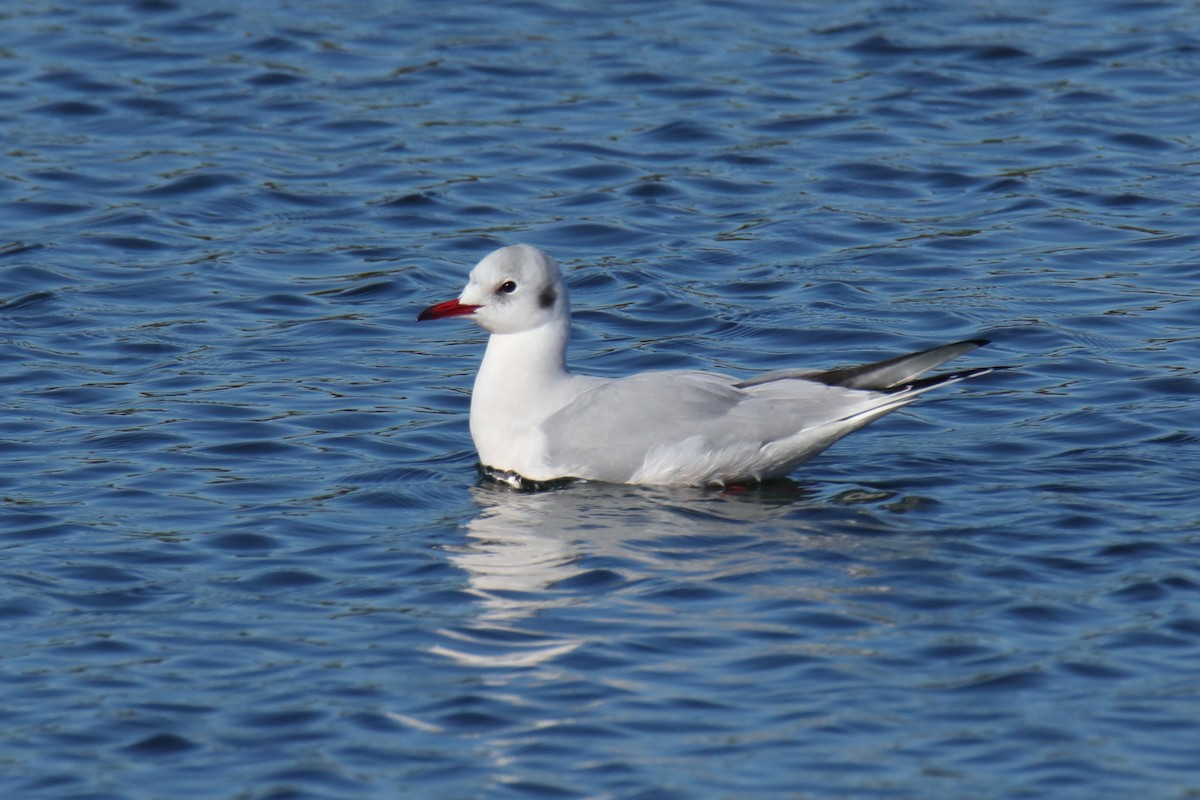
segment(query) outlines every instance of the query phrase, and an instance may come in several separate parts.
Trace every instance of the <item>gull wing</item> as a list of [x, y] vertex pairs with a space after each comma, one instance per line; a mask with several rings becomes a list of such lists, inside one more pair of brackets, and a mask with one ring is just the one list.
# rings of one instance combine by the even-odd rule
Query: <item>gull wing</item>
[[688, 461], [699, 470], [697, 459], [750, 458], [768, 444], [794, 436], [799, 432], [860, 414], [880, 404], [904, 404], [873, 392], [849, 389], [810, 381], [786, 381], [748, 389], [738, 388], [730, 376], [688, 371], [648, 372], [593, 386], [542, 423], [549, 461], [569, 475], [615, 482], [627, 482], [652, 459], [677, 451], [681, 468]]
[[740, 389], [782, 380], [804, 380], [848, 388], [881, 391], [905, 385], [921, 375], [958, 356], [988, 344], [988, 340], [979, 339], [957, 342], [865, 365], [824, 371], [784, 370], [772, 371], [735, 384]]

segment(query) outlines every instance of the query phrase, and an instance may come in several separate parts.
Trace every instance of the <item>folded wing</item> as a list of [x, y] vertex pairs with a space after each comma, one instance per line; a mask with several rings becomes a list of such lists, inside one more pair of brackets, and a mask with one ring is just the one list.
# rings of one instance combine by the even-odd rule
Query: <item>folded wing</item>
[[987, 343], [972, 339], [862, 366], [822, 371], [781, 370], [740, 382], [726, 375], [689, 371], [652, 372], [596, 383], [542, 424], [549, 460], [567, 475], [616, 482], [703, 483], [738, 478], [761, 478], [784, 474], [844, 436], [915, 399], [928, 390], [991, 371], [983, 368], [921, 378], [924, 373], [955, 357]]

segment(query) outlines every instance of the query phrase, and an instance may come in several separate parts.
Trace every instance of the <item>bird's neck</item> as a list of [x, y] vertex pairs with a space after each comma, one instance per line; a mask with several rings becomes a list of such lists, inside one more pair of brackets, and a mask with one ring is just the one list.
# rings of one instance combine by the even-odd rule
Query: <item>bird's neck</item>
[[539, 476], [545, 471], [545, 439], [538, 434], [539, 426], [577, 394], [581, 378], [566, 371], [565, 357], [568, 323], [551, 322], [537, 329], [511, 334], [492, 334], [474, 384], [471, 399], [470, 428], [482, 464], [502, 470], [512, 470], [522, 475]]
[[485, 354], [475, 383], [476, 393], [482, 389], [503, 392], [510, 387], [525, 392], [537, 392], [566, 377], [566, 351], [570, 325], [564, 321], [553, 321], [537, 328], [517, 333], [492, 334], [489, 338]]

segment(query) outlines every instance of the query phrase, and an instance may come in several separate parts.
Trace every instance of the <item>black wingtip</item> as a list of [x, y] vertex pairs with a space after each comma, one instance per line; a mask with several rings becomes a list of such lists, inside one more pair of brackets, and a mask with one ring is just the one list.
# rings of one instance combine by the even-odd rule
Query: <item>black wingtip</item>
[[916, 380], [888, 390], [887, 394], [893, 394], [932, 388], [944, 384], [949, 384], [1011, 368], [1007, 366], [991, 366], [967, 369], [959, 371], [934, 375]]

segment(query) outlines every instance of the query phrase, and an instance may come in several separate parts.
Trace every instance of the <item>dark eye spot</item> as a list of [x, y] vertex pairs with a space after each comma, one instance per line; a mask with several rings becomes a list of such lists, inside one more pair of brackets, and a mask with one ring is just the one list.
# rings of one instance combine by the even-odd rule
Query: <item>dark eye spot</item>
[[517, 285], [515, 281], [509, 280], [503, 283], [497, 288], [500, 293], [510, 294], [517, 289]]
[[539, 306], [544, 309], [547, 309], [554, 305], [557, 298], [555, 288], [551, 285], [543, 288], [538, 297]]

